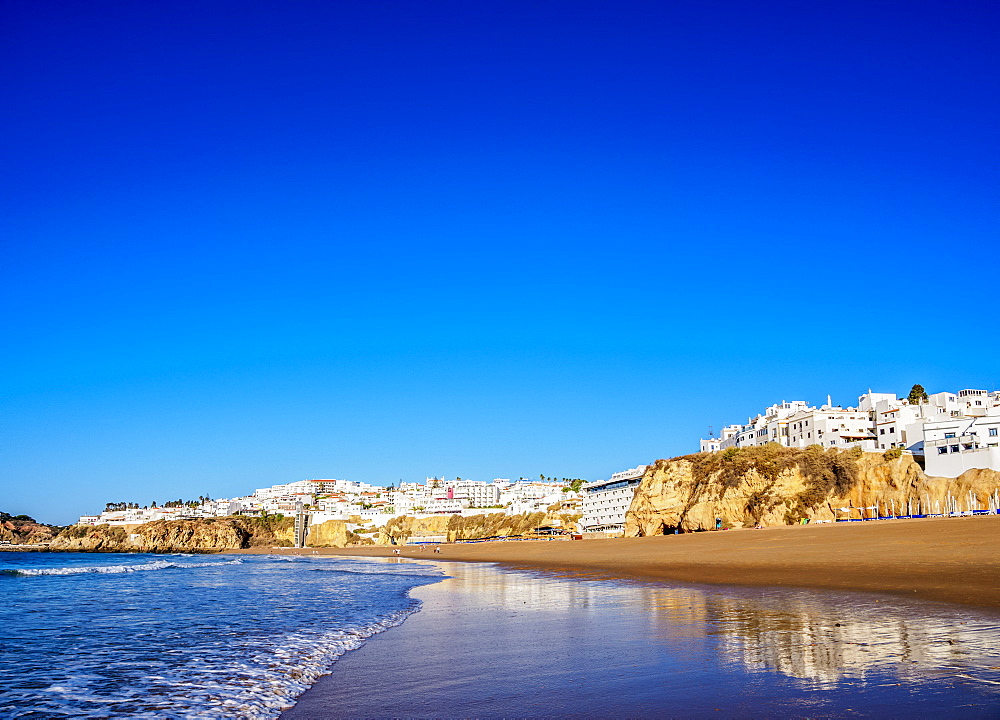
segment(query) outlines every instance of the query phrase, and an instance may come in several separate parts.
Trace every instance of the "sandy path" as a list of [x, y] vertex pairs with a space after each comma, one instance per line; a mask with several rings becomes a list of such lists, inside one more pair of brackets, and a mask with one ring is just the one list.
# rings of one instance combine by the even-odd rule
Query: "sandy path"
[[[916, 598], [1000, 609], [1000, 516], [985, 516], [780, 527], [766, 529], [698, 533], [675, 536], [577, 541], [530, 541], [443, 545], [441, 555], [410, 547], [401, 548], [405, 557], [480, 562], [497, 562], [519, 567], [562, 571], [578, 575], [597, 574], [624, 578], [657, 579], [696, 583], [794, 587], [881, 592]], [[392, 556], [390, 547], [287, 550], [275, 552], [332, 554], [350, 556]]]

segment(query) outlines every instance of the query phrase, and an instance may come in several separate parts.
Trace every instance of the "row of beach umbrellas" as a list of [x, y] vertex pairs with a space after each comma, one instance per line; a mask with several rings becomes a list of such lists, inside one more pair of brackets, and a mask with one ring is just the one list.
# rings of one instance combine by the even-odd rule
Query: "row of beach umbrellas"
[[961, 497], [948, 493], [945, 498], [932, 501], [926, 496], [907, 499], [898, 503], [893, 499], [887, 502], [876, 500], [873, 505], [864, 506], [837, 508], [838, 512], [850, 514], [857, 510], [863, 519], [910, 517], [921, 517], [931, 515], [987, 514], [1000, 512], [1000, 487], [986, 497], [985, 502], [980, 500], [974, 491], [970, 490]]

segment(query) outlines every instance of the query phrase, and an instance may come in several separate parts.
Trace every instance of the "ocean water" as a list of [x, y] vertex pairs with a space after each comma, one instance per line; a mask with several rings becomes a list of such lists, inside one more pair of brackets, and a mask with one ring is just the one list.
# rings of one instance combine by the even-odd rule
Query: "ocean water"
[[443, 573], [431, 565], [330, 557], [251, 555], [238, 556], [44, 553], [0, 553], [0, 718], [113, 717], [185, 717], [274, 718], [346, 652], [360, 646], [367, 637], [398, 624], [420, 607], [408, 594], [412, 588], [441, 580]]
[[[325, 717], [932, 717], [1000, 718], [1000, 615], [994, 612], [885, 596], [767, 588], [725, 588], [617, 581], [463, 563], [329, 557], [0, 553], [0, 718], [119, 717], [180, 718], [275, 718], [287, 707], [287, 719]], [[421, 607], [424, 611], [393, 633], [342, 659], [376, 633], [399, 624]]]

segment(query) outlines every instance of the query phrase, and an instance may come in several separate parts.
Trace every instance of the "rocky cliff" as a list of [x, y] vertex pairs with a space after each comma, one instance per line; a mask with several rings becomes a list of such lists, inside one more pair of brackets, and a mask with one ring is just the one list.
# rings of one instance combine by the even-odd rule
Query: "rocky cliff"
[[[115, 526], [74, 525], [64, 529], [50, 541], [49, 549], [54, 551], [192, 553], [274, 546], [289, 547], [293, 545], [293, 518], [272, 518], [230, 517], [195, 520], [157, 521], [139, 525]], [[449, 540], [518, 535], [559, 520], [563, 527], [573, 529], [579, 516], [541, 512], [509, 516], [500, 513], [467, 517], [445, 516], [427, 518], [397, 517], [369, 533], [353, 532], [347, 526], [357, 524], [335, 519], [311, 526], [306, 539], [307, 547], [342, 547], [373, 544], [386, 545], [400, 544], [423, 537], [445, 538]]]
[[220, 550], [292, 545], [292, 518], [273, 518], [229, 517], [212, 519], [167, 521], [163, 520], [132, 526], [99, 526], [75, 525], [65, 529], [50, 542], [49, 549], [53, 551], [127, 552], [151, 552], [155, 553], [178, 552], [212, 552]]
[[355, 545], [374, 544], [371, 538], [349, 531], [347, 522], [340, 520], [330, 520], [323, 523], [310, 526], [308, 532], [305, 545], [309, 547], [345, 547]]
[[379, 529], [374, 538], [375, 545], [405, 544], [408, 540], [416, 540], [422, 537], [441, 537], [450, 542], [491, 537], [507, 537], [526, 534], [541, 526], [558, 525], [569, 530], [575, 530], [580, 516], [553, 511], [548, 512], [524, 513], [516, 515], [507, 515], [499, 512], [464, 517], [457, 515], [426, 518], [414, 518], [405, 516], [392, 519]]
[[988, 470], [970, 470], [957, 479], [927, 477], [912, 456], [822, 449], [818, 445], [800, 449], [769, 445], [660, 460], [648, 467], [626, 516], [626, 536], [640, 536], [714, 528], [718, 517], [725, 527], [792, 524], [807, 518], [811, 521], [831, 521], [839, 518], [858, 517], [864, 507], [896, 508], [897, 513], [911, 506], [914, 512], [947, 511], [949, 499], [954, 497], [962, 510], [971, 493], [981, 507], [987, 507], [989, 496], [1000, 487], [1000, 473]]
[[12, 516], [7, 513], [0, 512], [0, 541], [17, 545], [23, 545], [44, 544], [50, 542], [63, 528], [39, 523], [26, 515]]
[[402, 544], [409, 540], [415, 540], [422, 536], [436, 536], [445, 538], [450, 542], [467, 539], [478, 539], [487, 537], [520, 535], [544, 524], [546, 514], [542, 512], [511, 515], [497, 513], [463, 517], [458, 515], [427, 518], [398, 517], [391, 520], [380, 530], [376, 539], [376, 544]]

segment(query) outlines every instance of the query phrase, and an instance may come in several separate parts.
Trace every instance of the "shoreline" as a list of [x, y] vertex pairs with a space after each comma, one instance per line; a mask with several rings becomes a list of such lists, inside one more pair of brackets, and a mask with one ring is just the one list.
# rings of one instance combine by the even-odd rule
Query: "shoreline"
[[[441, 545], [442, 554], [433, 554], [416, 546], [400, 546], [402, 558], [502, 564], [508, 567], [550, 571], [578, 578], [611, 578], [709, 585], [794, 588], [889, 594], [909, 598], [1000, 610], [1000, 515], [775, 527], [758, 530], [734, 530], [636, 538], [594, 539], [579, 541], [515, 541]], [[261, 554], [335, 555], [353, 557], [397, 557], [391, 545], [341, 548], [258, 548], [227, 552]]]
[[[758, 588], [725, 589], [564, 575], [477, 562], [454, 562], [427, 555], [413, 558], [388, 557], [384, 562], [425, 562], [442, 568], [447, 577], [409, 591], [423, 606], [401, 624], [376, 635], [343, 656], [281, 715], [279, 720], [351, 717], [720, 717], [780, 717], [943, 713], [959, 704], [968, 711], [953, 716], [982, 717], [994, 712], [1000, 699], [992, 640], [996, 625], [994, 613], [904, 599], [891, 604], [869, 595]], [[942, 675], [958, 650], [966, 660]]]

